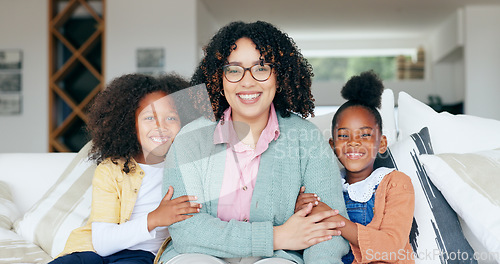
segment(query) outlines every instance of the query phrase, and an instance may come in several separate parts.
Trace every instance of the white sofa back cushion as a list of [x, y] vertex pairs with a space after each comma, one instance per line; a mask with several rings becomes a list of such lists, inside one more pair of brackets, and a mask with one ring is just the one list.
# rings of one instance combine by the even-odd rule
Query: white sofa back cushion
[[492, 149], [500, 147], [500, 121], [468, 115], [453, 115], [446, 112], [438, 113], [427, 105], [415, 99], [405, 92], [400, 92], [398, 99], [398, 119], [399, 137], [404, 138], [419, 131], [424, 127], [428, 127], [430, 133], [435, 154], [446, 153], [466, 153]]
[[67, 166], [76, 155], [76, 153], [0, 153], [0, 165], [2, 168], [2, 173], [0, 173], [0, 180], [6, 182], [10, 189], [12, 194], [12, 199], [21, 213], [23, 214], [36, 203], [57, 180]]

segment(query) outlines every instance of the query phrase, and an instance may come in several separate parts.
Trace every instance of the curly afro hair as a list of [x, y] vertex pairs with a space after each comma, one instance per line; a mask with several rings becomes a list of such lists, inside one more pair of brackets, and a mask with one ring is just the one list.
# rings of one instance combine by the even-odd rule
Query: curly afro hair
[[[92, 141], [92, 147], [89, 154], [89, 159], [94, 161], [98, 164], [109, 157], [115, 164], [118, 159], [125, 159], [123, 171], [127, 174], [134, 169], [131, 166], [131, 159], [141, 153], [141, 147], [137, 137], [135, 111], [138, 109], [140, 100], [150, 93], [160, 91], [170, 94], [189, 87], [189, 82], [176, 74], [168, 74], [157, 78], [142, 74], [126, 74], [111, 81], [107, 88], [100, 92], [95, 98], [88, 115], [87, 129]], [[179, 112], [182, 124], [189, 122], [189, 118], [183, 118], [182, 112]]]
[[204, 48], [204, 57], [197, 68], [191, 80], [192, 85], [204, 83], [207, 87], [215, 117], [218, 121], [223, 116], [223, 112], [230, 106], [222, 94], [223, 88], [223, 74], [222, 67], [228, 63], [227, 58], [236, 47], [235, 42], [244, 37], [251, 39], [260, 53], [263, 62], [271, 63], [276, 76], [276, 82], [277, 92], [273, 101], [276, 109], [283, 117], [288, 117], [292, 111], [305, 118], [310, 115], [314, 116], [314, 101], [311, 90], [312, 67], [303, 56], [293, 40], [287, 35], [271, 24], [261, 21], [250, 23], [238, 21], [229, 24], [221, 28]]
[[350, 107], [357, 106], [365, 107], [374, 117], [378, 126], [382, 131], [382, 118], [377, 108], [381, 108], [381, 98], [384, 88], [382, 81], [379, 78], [372, 70], [363, 72], [359, 75], [351, 77], [346, 83], [341, 91], [341, 96], [347, 100], [336, 112], [332, 120], [332, 129], [336, 125], [338, 117], [345, 110]]

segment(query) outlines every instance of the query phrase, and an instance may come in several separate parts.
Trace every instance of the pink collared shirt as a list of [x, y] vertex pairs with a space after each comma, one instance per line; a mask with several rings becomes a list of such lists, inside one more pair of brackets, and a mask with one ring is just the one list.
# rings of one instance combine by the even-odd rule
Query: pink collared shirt
[[277, 139], [280, 133], [278, 121], [275, 109], [273, 104], [271, 104], [268, 122], [261, 134], [256, 145], [255, 149], [240, 142], [234, 129], [231, 114], [231, 107], [225, 110], [224, 115], [224, 122], [219, 121], [214, 133], [214, 144], [226, 143], [227, 147], [225, 168], [221, 190], [218, 203], [218, 218], [224, 221], [228, 221], [232, 219], [243, 221], [248, 221], [250, 218], [250, 211], [251, 201], [259, 167], [261, 154], [266, 151], [271, 141]]

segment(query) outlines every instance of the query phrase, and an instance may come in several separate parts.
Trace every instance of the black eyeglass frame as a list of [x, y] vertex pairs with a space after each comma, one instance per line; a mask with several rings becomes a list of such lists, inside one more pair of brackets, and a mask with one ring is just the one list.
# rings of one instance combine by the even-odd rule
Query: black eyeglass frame
[[[259, 82], [264, 82], [268, 80], [272, 74], [272, 71], [274, 67], [273, 64], [269, 63], [259, 63], [247, 68], [243, 67], [239, 65], [235, 65], [229, 64], [222, 66], [224, 78], [229, 82], [234, 83], [236, 83], [242, 80], [243, 79], [245, 75], [247, 70], [249, 71], [253, 79]], [[239, 67], [243, 69], [243, 73], [240, 79], [236, 81], [232, 81], [228, 79], [225, 73], [225, 69], [231, 66], [235, 66]], [[253, 74], [251, 70], [253, 67], [258, 66], [264, 66], [262, 65], [266, 65], [270, 67], [270, 71], [269, 75], [266, 79], [262, 80], [258, 80]]]

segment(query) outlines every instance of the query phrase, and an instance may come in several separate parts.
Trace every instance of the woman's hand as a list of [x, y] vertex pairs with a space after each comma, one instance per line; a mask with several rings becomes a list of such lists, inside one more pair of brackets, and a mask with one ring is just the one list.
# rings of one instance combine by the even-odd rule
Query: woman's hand
[[[343, 216], [339, 214], [336, 215], [325, 219], [324, 218], [323, 222], [331, 222], [342, 223], [342, 226], [339, 226], [338, 230], [340, 231], [342, 236], [355, 246], [358, 246], [358, 229], [356, 224]], [[332, 210], [329, 206], [322, 202], [321, 202], [312, 209], [310, 215], [314, 215], [322, 212]]]
[[299, 194], [296, 201], [295, 210], [294, 212], [296, 213], [300, 210], [307, 206], [310, 202], [311, 204], [312, 202], [313, 206], [319, 205], [318, 204], [320, 200], [320, 197], [313, 193], [304, 193], [305, 191], [305, 186], [302, 186], [299, 191]]
[[334, 229], [342, 226], [343, 222], [320, 222], [324, 219], [334, 216], [338, 214], [338, 210], [331, 210], [325, 211], [309, 216], [307, 216], [312, 210], [313, 205], [310, 203], [289, 218], [283, 225], [274, 227], [274, 237], [273, 241], [274, 245], [274, 250], [284, 249], [287, 250], [299, 250], [304, 249], [321, 242], [329, 240], [334, 236], [340, 235], [340, 231]]
[[185, 195], [171, 200], [174, 191], [172, 186], [170, 186], [166, 194], [162, 200], [159, 206], [153, 211], [148, 214], [148, 231], [150, 231], [157, 227], [162, 226], [168, 226], [172, 224], [192, 217], [190, 214], [199, 212], [202, 205], [198, 203], [191, 202], [198, 198], [195, 196], [191, 196]]

